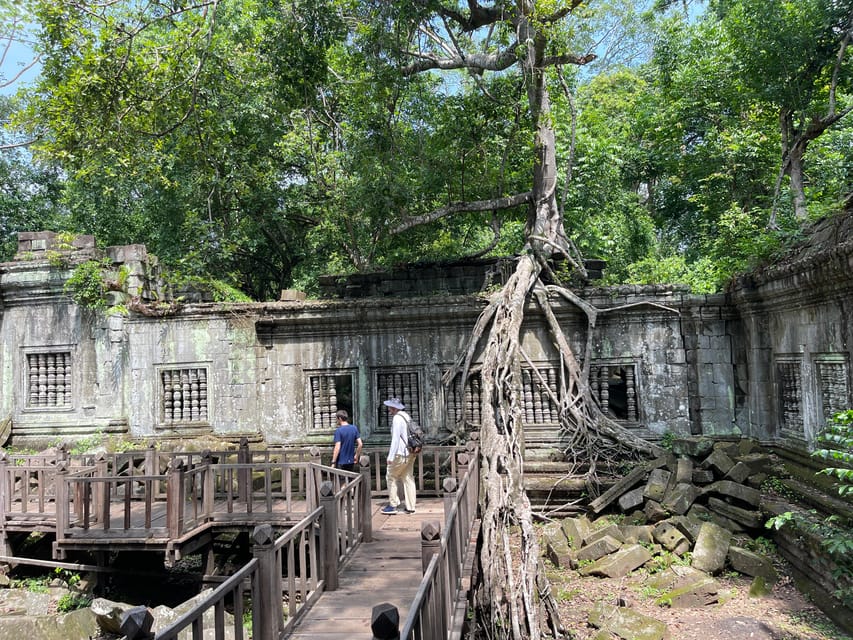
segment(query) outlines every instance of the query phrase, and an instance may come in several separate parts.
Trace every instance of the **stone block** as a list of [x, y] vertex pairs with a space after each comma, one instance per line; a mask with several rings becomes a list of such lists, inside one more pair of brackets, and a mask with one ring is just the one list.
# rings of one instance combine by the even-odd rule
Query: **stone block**
[[717, 573], [723, 569], [728, 553], [729, 546], [732, 535], [729, 530], [710, 522], [702, 523], [693, 551], [692, 560], [692, 566], [701, 571], [711, 574]]
[[688, 483], [692, 482], [692, 476], [694, 468], [693, 459], [686, 457], [680, 457], [677, 462], [676, 479], [676, 483]]
[[308, 295], [303, 291], [293, 289], [282, 289], [280, 295], [280, 301], [304, 301]]
[[680, 530], [674, 525], [666, 521], [657, 524], [654, 528], [652, 533], [655, 540], [666, 549], [678, 555], [680, 555], [690, 550], [691, 543]]
[[740, 501], [750, 506], [757, 507], [760, 501], [760, 491], [742, 484], [726, 480], [721, 480], [711, 484], [704, 488], [703, 494], [715, 494]]
[[664, 623], [639, 613], [627, 607], [618, 607], [598, 602], [591, 611], [588, 618], [589, 624], [597, 628], [601, 628], [609, 633], [625, 640], [662, 640], [666, 636], [667, 628]]
[[661, 505], [670, 512], [677, 515], [682, 515], [686, 514], [690, 507], [701, 492], [696, 486], [691, 483], [679, 483], [669, 493]]
[[729, 471], [726, 475], [726, 479], [730, 480], [737, 483], [744, 483], [752, 473], [752, 470], [750, 466], [742, 461], [738, 461]]
[[644, 497], [654, 501], [660, 502], [664, 499], [670, 478], [672, 473], [664, 469], [654, 469], [651, 472], [643, 492]]
[[714, 450], [705, 459], [702, 464], [702, 468], [711, 469], [719, 477], [725, 477], [729, 470], [734, 466], [734, 462], [727, 454], [720, 450]]
[[708, 507], [714, 512], [736, 522], [749, 529], [761, 529], [765, 520], [760, 511], [756, 510], [750, 510], [735, 506], [717, 498], [711, 497], [708, 502]]
[[694, 469], [692, 476], [692, 482], [695, 484], [702, 485], [709, 484], [714, 481], [714, 474], [712, 470], [706, 469]]
[[606, 526], [593, 530], [586, 538], [584, 542], [585, 545], [589, 545], [594, 543], [600, 539], [609, 536], [617, 540], [621, 543], [623, 539], [622, 533], [619, 526], [615, 524], [607, 524]]
[[623, 541], [628, 544], [639, 543], [644, 543], [651, 544], [653, 540], [652, 532], [653, 528], [651, 525], [623, 525], [619, 528], [621, 529]]
[[644, 509], [644, 513], [648, 522], [655, 523], [666, 519], [670, 514], [659, 502], [652, 500], [647, 500]]
[[571, 548], [576, 550], [582, 547], [590, 533], [591, 527], [589, 520], [584, 516], [576, 518], [566, 518], [561, 521], [560, 525], [566, 538]]
[[766, 583], [774, 583], [778, 580], [778, 575], [771, 561], [767, 558], [761, 555], [740, 547], [733, 545], [729, 547], [728, 560], [733, 569], [745, 575], [753, 577], [761, 577], [765, 579]]
[[706, 575], [696, 576], [694, 581], [676, 587], [660, 595], [657, 600], [658, 605], [678, 608], [689, 608], [706, 606], [718, 602], [719, 598], [719, 584], [711, 577]]
[[759, 489], [769, 477], [767, 473], [757, 473], [749, 476], [746, 481], [746, 484], [752, 488]]
[[616, 552], [601, 558], [592, 564], [584, 567], [580, 571], [581, 575], [596, 575], [614, 578], [624, 577], [647, 562], [652, 558], [651, 553], [644, 547], [638, 544], [631, 544], [623, 547]]
[[762, 453], [756, 452], [738, 456], [738, 461], [747, 464], [754, 474], [761, 472], [770, 474], [773, 470], [774, 464], [770, 455]]
[[688, 456], [695, 458], [703, 458], [709, 454], [713, 448], [713, 442], [707, 438], [699, 437], [674, 438], [672, 450], [675, 455]]
[[622, 495], [618, 500], [619, 509], [623, 512], [627, 512], [643, 505], [645, 487], [638, 487]]
[[618, 550], [622, 544], [620, 540], [608, 536], [606, 536], [591, 544], [587, 544], [577, 552], [577, 561], [596, 560], [602, 557]]
[[676, 515], [668, 519], [668, 522], [677, 527], [680, 532], [688, 539], [691, 544], [694, 544], [701, 528], [702, 521], [685, 515]]
[[546, 538], [545, 543], [545, 553], [548, 558], [556, 567], [573, 569], [577, 567], [577, 561], [573, 551], [564, 535], [560, 532]]

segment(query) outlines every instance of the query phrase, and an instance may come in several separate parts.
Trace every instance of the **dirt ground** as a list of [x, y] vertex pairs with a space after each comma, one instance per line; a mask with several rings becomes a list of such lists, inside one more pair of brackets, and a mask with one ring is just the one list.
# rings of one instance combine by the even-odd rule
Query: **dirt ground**
[[583, 577], [573, 570], [555, 568], [546, 561], [553, 591], [557, 598], [563, 624], [575, 640], [590, 640], [600, 631], [588, 625], [588, 613], [597, 602], [612, 604], [623, 603], [642, 614], [667, 624], [668, 640], [851, 640], [851, 636], [842, 631], [798, 590], [786, 573], [784, 560], [775, 563], [781, 577], [767, 596], [750, 597], [751, 578], [734, 573], [716, 576], [721, 588], [720, 603], [698, 608], [677, 608], [663, 607], [656, 604], [653, 590], [647, 586], [648, 574], [641, 570], [621, 579]]

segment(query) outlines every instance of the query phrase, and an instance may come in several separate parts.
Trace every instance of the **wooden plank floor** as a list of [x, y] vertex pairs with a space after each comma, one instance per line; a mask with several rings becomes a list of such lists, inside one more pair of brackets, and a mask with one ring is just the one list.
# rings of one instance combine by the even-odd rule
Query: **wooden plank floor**
[[420, 538], [421, 522], [437, 520], [443, 524], [444, 518], [443, 501], [439, 498], [418, 498], [415, 514], [383, 515], [379, 510], [388, 503], [386, 499], [373, 499], [373, 541], [361, 544], [340, 574], [339, 587], [335, 592], [324, 592], [316, 603], [296, 627], [289, 637], [300, 640], [369, 640], [372, 636], [370, 626], [372, 609], [376, 604], [391, 603], [399, 609], [401, 627], [422, 577]]

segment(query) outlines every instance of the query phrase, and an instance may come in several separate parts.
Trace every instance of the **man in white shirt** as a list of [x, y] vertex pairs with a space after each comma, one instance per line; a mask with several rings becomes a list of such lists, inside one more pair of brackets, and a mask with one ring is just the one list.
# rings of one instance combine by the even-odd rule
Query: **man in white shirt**
[[[406, 406], [397, 398], [390, 398], [382, 403], [387, 407], [392, 418], [391, 431], [391, 441], [387, 461], [387, 468], [386, 477], [389, 495], [389, 504], [380, 511], [384, 514], [392, 515], [402, 512], [408, 514], [415, 513], [416, 489], [413, 472], [416, 456], [408, 447], [408, 424], [411, 418], [404, 410]], [[399, 489], [402, 484], [405, 505], [402, 509], [399, 495]]]

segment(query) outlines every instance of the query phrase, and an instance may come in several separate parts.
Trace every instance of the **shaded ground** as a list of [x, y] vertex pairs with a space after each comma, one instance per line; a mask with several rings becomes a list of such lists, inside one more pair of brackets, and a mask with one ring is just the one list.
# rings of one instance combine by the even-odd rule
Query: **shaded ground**
[[784, 563], [781, 559], [778, 563], [780, 579], [769, 594], [763, 597], [749, 596], [751, 578], [733, 573], [716, 577], [721, 587], [721, 603], [697, 608], [670, 608], [656, 605], [654, 590], [647, 585], [648, 573], [641, 570], [621, 579], [582, 577], [575, 571], [557, 569], [545, 561], [564, 624], [576, 640], [590, 640], [600, 631], [588, 625], [588, 613], [597, 602], [612, 604], [623, 603], [644, 615], [657, 619], [667, 625], [669, 640], [850, 640], [851, 636], [842, 631], [798, 590], [786, 573]]

